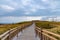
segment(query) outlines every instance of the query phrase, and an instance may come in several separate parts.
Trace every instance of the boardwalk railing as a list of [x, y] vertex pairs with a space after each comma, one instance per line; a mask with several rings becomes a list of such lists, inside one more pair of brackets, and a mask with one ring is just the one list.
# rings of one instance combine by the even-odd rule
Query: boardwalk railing
[[50, 32], [46, 30], [42, 29], [38, 27], [36, 27], [35, 32], [36, 30], [36, 35], [38, 35], [40, 39], [41, 40], [60, 40], [60, 35]]
[[24, 29], [25, 28], [31, 25], [32, 24], [25, 24], [23, 25], [22, 25], [18, 27], [11, 29], [1, 35], [0, 36], [0, 40], [12, 40], [13, 37], [17, 35], [18, 38], [18, 33]]
[[[0, 36], [0, 40], [10, 40], [10, 39], [12, 35], [10, 34], [12, 34], [16, 31], [17, 31], [17, 26], [16, 28], [12, 28], [14, 29], [9, 30], [3, 34], [1, 35]], [[16, 33], [17, 33], [17, 32], [16, 32]]]

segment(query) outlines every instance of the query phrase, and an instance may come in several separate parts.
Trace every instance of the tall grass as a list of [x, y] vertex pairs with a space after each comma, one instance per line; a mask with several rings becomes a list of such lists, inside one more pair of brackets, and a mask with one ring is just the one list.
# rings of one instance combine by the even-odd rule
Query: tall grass
[[19, 26], [21, 27], [21, 25], [25, 24], [23, 25], [27, 24], [31, 24], [33, 22], [19, 22], [21, 23], [9, 24], [0, 25], [0, 35], [7, 31], [16, 27], [20, 27]]
[[[53, 22], [43, 21], [39, 21], [41, 22], [36, 22], [36, 26], [42, 28], [43, 31], [44, 29], [53, 33], [58, 34], [60, 35], [60, 22]], [[54, 37], [58, 40], [60, 40], [60, 38], [56, 36], [54, 36], [50, 34], [47, 34]]]
[[39, 21], [41, 22], [36, 22], [36, 26], [40, 27], [41, 28], [52, 32], [58, 34], [60, 34], [60, 22], [53, 22], [43, 21]]

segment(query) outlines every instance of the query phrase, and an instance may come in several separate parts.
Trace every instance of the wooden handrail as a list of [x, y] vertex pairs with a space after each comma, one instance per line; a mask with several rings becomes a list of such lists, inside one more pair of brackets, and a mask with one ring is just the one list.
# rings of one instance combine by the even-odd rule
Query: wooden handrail
[[1, 35], [0, 34], [0, 39], [3, 40], [7, 37], [10, 35], [8, 34], [10, 34], [17, 30], [17, 26], [16, 28], [11, 29]]
[[[56, 36], [60, 38], [60, 35], [50, 32], [44, 29], [42, 29], [42, 31], [46, 33], [51, 34], [54, 36]], [[39, 27], [35, 27], [40, 30], [41, 30]]]
[[[50, 32], [44, 29], [40, 30], [42, 29], [38, 27], [35, 28], [37, 29], [34, 29], [41, 33], [42, 30], [42, 34], [52, 39], [56, 40], [58, 39], [54, 38], [56, 37], [60, 38], [60, 35]], [[50, 35], [49, 36], [49, 34], [50, 34]], [[51, 37], [51, 35], [52, 35], [52, 36]], [[55, 36], [55, 37], [54, 37], [54, 36]]]
[[[25, 24], [21, 25], [21, 27], [18, 27], [11, 29], [0, 35], [0, 40], [4, 40], [8, 37], [12, 35], [12, 33], [13, 33], [18, 30], [19, 32], [19, 30], [22, 31], [22, 29], [26, 28], [28, 26], [32, 24], [28, 24], [24, 25]], [[6, 39], [9, 40], [11, 39]]]
[[[52, 40], [57, 40], [57, 39], [53, 37], [48, 35], [48, 34], [42, 32], [42, 34], [48, 37], [49, 38], [54, 39]], [[37, 31], [41, 33], [41, 31], [36, 29]]]

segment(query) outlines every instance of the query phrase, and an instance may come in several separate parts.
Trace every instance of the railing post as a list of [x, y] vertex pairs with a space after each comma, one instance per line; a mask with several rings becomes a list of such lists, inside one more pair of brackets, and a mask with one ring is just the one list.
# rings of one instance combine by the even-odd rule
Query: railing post
[[8, 40], [12, 40], [10, 38], [10, 31], [11, 31], [9, 27], [9, 36]]
[[18, 34], [19, 30], [17, 26], [17, 40], [18, 38]]
[[[35, 29], [35, 37], [37, 37], [36, 29], [36, 25], [34, 25], [35, 27], [34, 31]], [[33, 22], [32, 21], [32, 23], [33, 23]]]
[[41, 36], [40, 40], [43, 40], [43, 36], [42, 32], [43, 32], [41, 27]]

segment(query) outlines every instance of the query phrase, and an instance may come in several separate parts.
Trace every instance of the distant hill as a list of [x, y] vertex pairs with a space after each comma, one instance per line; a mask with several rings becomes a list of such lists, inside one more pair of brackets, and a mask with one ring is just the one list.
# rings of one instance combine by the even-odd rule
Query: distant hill
[[5, 25], [1, 23], [0, 23], [0, 25]]

